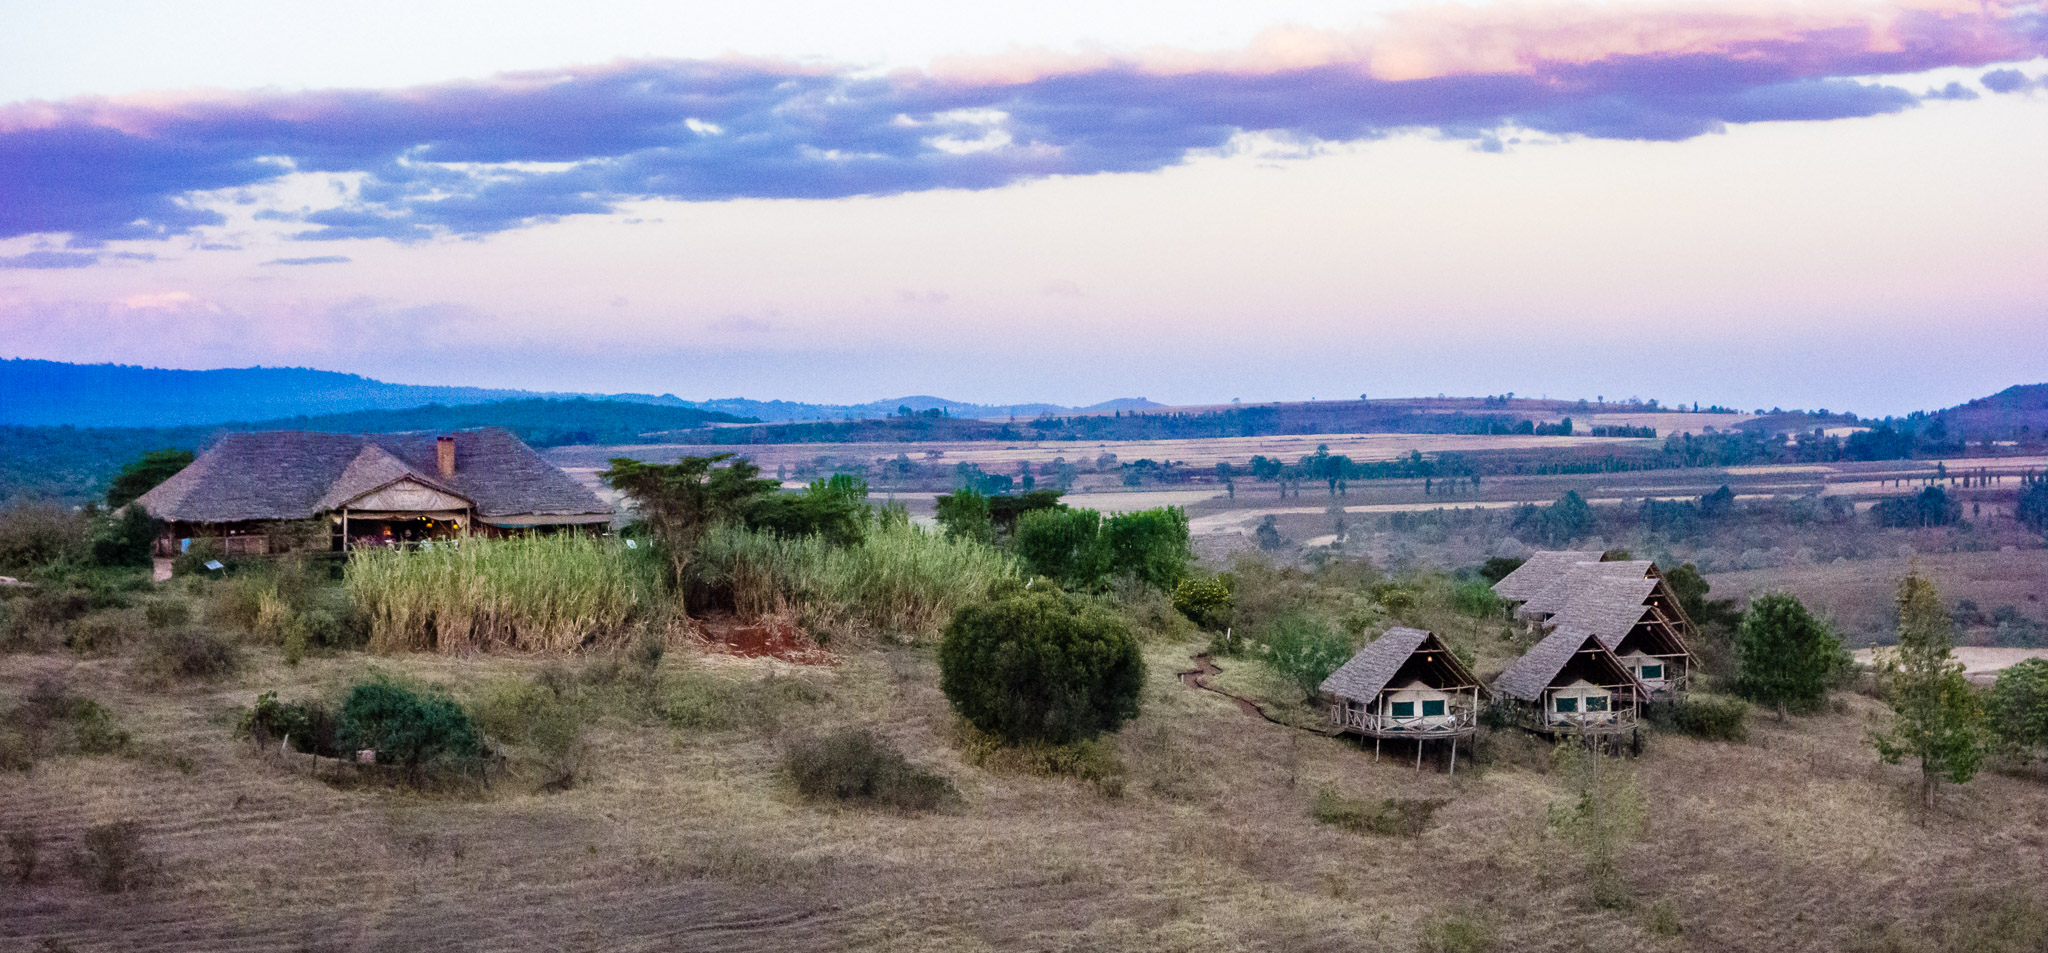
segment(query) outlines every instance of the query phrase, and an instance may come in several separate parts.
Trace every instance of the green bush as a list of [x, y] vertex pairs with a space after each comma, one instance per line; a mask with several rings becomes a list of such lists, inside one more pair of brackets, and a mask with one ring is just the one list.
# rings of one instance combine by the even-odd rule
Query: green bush
[[66, 627], [65, 645], [79, 655], [100, 655], [116, 651], [133, 639], [141, 627], [135, 617], [123, 611], [96, 613], [72, 620]]
[[1757, 596], [1742, 615], [1734, 643], [1738, 660], [1737, 691], [1751, 701], [1776, 708], [1809, 711], [1819, 707], [1836, 675], [1850, 666], [1847, 651], [1827, 624], [1811, 614], [1798, 599], [1788, 593], [1774, 592]]
[[1098, 540], [1106, 573], [1112, 576], [1129, 576], [1155, 589], [1170, 590], [1184, 577], [1193, 558], [1188, 520], [1183, 510], [1176, 506], [1113, 515], [1103, 521]]
[[107, 567], [148, 567], [151, 562], [152, 547], [163, 525], [140, 506], [131, 506], [121, 511], [120, 515], [97, 521], [91, 541], [91, 553], [94, 564]]
[[280, 702], [275, 691], [260, 694], [254, 707], [244, 712], [240, 727], [241, 731], [260, 743], [285, 739], [295, 751], [330, 757], [341, 757], [344, 753], [338, 738], [339, 721], [331, 709], [317, 702]]
[[1302, 692], [1305, 700], [1313, 701], [1323, 681], [1353, 656], [1354, 648], [1350, 639], [1320, 620], [1298, 613], [1278, 618], [1260, 634], [1262, 661], [1291, 685]]
[[183, 599], [173, 596], [149, 600], [144, 607], [144, 617], [149, 626], [154, 629], [171, 629], [183, 627], [191, 622], [193, 613], [190, 603]]
[[2000, 672], [1985, 704], [1989, 727], [2009, 754], [2026, 760], [2048, 746], [2048, 659], [2033, 658], [2021, 661]]
[[1741, 699], [1707, 694], [1695, 694], [1672, 703], [1670, 715], [1673, 726], [1687, 735], [1713, 741], [1741, 742], [1747, 740], [1747, 724], [1748, 704]]
[[1310, 808], [1310, 816], [1316, 821], [1356, 833], [1367, 833], [1385, 836], [1416, 837], [1426, 830], [1435, 813], [1450, 802], [1442, 799], [1385, 798], [1375, 801], [1350, 798], [1328, 789], [1320, 790]]
[[188, 628], [151, 633], [146, 642], [141, 662], [142, 670], [163, 678], [214, 678], [231, 674], [241, 667], [241, 653], [235, 645], [213, 631]]
[[475, 725], [459, 704], [438, 691], [419, 691], [390, 680], [379, 678], [354, 685], [341, 709], [338, 735], [346, 750], [375, 750], [378, 763], [402, 765], [416, 775], [424, 766], [437, 761], [459, 761], [476, 757], [481, 749]]
[[814, 801], [837, 801], [911, 812], [935, 810], [958, 797], [950, 780], [912, 764], [884, 740], [866, 729], [852, 729], [794, 743], [785, 754], [784, 765], [801, 796]]
[[519, 749], [525, 759], [539, 767], [545, 776], [543, 787], [562, 791], [574, 786], [582, 775], [587, 752], [584, 736], [586, 704], [581, 691], [567, 678], [544, 675], [528, 682], [502, 682], [488, 688], [472, 707], [476, 724], [486, 736]]
[[0, 511], [0, 574], [19, 575], [44, 566], [81, 557], [89, 548], [89, 525], [84, 515], [53, 504], [34, 504], [16, 505]]
[[1099, 512], [1085, 509], [1050, 508], [1025, 512], [1018, 518], [1012, 541], [1012, 549], [1027, 575], [1050, 578], [1068, 586], [1084, 587], [1094, 585], [1102, 576], [1101, 553], [1097, 544], [1102, 522]]
[[1496, 595], [1487, 583], [1476, 581], [1454, 583], [1451, 594], [1452, 605], [1459, 613], [1479, 619], [1501, 618], [1504, 614], [1505, 605]]
[[76, 695], [62, 681], [46, 678], [35, 683], [20, 703], [1, 720], [11, 731], [0, 737], [0, 757], [11, 768], [27, 770], [39, 755], [67, 754], [114, 754], [127, 749], [131, 740], [129, 733], [120, 727], [112, 711], [94, 700]]
[[1113, 731], [1138, 714], [1145, 670], [1135, 637], [1123, 621], [1105, 609], [1058, 593], [1030, 593], [962, 608], [947, 627], [939, 649], [942, 688], [956, 712], [977, 728], [1013, 743], [1036, 742], [1059, 744], [1093, 737], [1102, 731]]
[[1487, 920], [1475, 913], [1464, 911], [1451, 911], [1431, 916], [1424, 922], [1420, 947], [1421, 953], [1487, 953], [1495, 948], [1497, 939], [1494, 929]]
[[1232, 614], [1233, 594], [1229, 578], [1221, 575], [1207, 578], [1187, 578], [1176, 585], [1172, 596], [1174, 608], [1206, 630], [1225, 629], [1228, 625]]
[[771, 675], [757, 680], [742, 681], [702, 672], [686, 671], [665, 681], [655, 706], [675, 727], [700, 731], [720, 731], [751, 727], [773, 732], [780, 727], [781, 719], [797, 707], [819, 704], [831, 696], [808, 678]]

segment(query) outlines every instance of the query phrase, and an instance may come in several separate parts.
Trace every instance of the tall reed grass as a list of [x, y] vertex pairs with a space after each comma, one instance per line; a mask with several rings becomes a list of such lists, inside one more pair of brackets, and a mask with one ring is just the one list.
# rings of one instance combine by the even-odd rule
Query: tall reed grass
[[874, 527], [858, 545], [833, 546], [817, 537], [783, 538], [730, 526], [716, 528], [701, 539], [691, 570], [696, 584], [730, 603], [739, 615], [792, 617], [815, 634], [842, 636], [891, 635], [913, 640], [934, 637], [962, 604], [985, 597], [995, 582], [1019, 575], [1015, 562], [1005, 554], [973, 541], [948, 539], [913, 526], [884, 524]]
[[615, 540], [564, 535], [496, 540], [479, 538], [465, 539], [458, 548], [438, 547], [422, 551], [370, 550], [354, 553], [345, 571], [344, 586], [369, 621], [371, 650], [459, 652], [499, 649], [552, 652], [622, 645], [637, 624], [664, 620], [668, 605], [659, 588], [659, 567], [647, 550], [626, 550]]

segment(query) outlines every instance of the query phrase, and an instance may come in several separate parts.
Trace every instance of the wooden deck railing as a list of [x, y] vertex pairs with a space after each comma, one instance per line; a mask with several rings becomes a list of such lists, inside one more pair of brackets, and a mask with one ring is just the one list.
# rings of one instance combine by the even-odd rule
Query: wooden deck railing
[[1477, 711], [1469, 709], [1453, 710], [1446, 715], [1397, 717], [1368, 709], [1349, 709], [1340, 702], [1331, 706], [1331, 721], [1343, 730], [1356, 731], [1375, 737], [1451, 737], [1471, 733], [1477, 728]]

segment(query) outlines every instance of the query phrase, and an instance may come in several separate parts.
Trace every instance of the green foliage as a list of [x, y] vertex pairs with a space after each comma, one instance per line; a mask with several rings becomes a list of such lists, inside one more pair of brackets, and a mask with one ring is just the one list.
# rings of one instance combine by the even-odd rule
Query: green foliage
[[415, 774], [431, 761], [471, 759], [481, 751], [478, 731], [469, 716], [454, 700], [434, 690], [420, 691], [382, 677], [353, 685], [340, 711], [338, 737], [346, 750], [375, 750], [378, 763], [402, 765]]
[[489, 686], [471, 707], [475, 723], [485, 736], [515, 749], [544, 773], [544, 788], [563, 791], [575, 785], [582, 774], [587, 748], [584, 739], [587, 703], [583, 688], [557, 672], [547, 672], [529, 681], [504, 681]]
[[[624, 548], [617, 541], [572, 534], [497, 539], [469, 538], [457, 548], [441, 547], [414, 552], [393, 549], [359, 550], [348, 561], [343, 584], [368, 630], [369, 647], [377, 651], [434, 651], [450, 653], [495, 649], [560, 652], [625, 643], [638, 625], [665, 622], [669, 606], [657, 584], [659, 555]], [[278, 625], [289, 614], [280, 606]]]
[[1672, 725], [1687, 735], [1711, 741], [1741, 742], [1747, 740], [1747, 723], [1748, 705], [1741, 699], [1715, 695], [1696, 693], [1672, 703], [1670, 715]]
[[1356, 833], [1367, 833], [1385, 836], [1416, 837], [1426, 830], [1435, 813], [1450, 801], [1442, 799], [1381, 798], [1377, 801], [1349, 798], [1327, 788], [1319, 791], [1310, 809], [1310, 816], [1318, 822]]
[[772, 494], [761, 496], [750, 503], [745, 513], [745, 523], [749, 528], [769, 532], [785, 538], [816, 536], [835, 546], [855, 545], [860, 542], [872, 517], [867, 501], [868, 488], [865, 480], [846, 474], [836, 474], [828, 479], [813, 480], [803, 494]]
[[743, 617], [791, 614], [816, 637], [874, 634], [915, 639], [935, 635], [960, 606], [985, 597], [997, 583], [1017, 578], [1015, 564], [1002, 552], [969, 540], [946, 538], [903, 522], [878, 524], [857, 546], [833, 547], [814, 537], [782, 539], [729, 526], [705, 535], [691, 569], [693, 586], [715, 603], [726, 604]]
[[1034, 510], [1023, 514], [1017, 522], [1013, 537], [1012, 549], [1027, 575], [1050, 578], [1066, 586], [1085, 587], [1093, 585], [1102, 576], [1101, 553], [1097, 543], [1103, 520], [1095, 510], [1058, 508]]
[[1184, 576], [1193, 557], [1187, 516], [1180, 507], [1164, 507], [1110, 516], [1104, 520], [1098, 538], [1103, 555], [1102, 562], [1108, 575], [1117, 577], [1128, 576], [1156, 589], [1169, 590]]
[[1527, 503], [1518, 511], [1515, 522], [1517, 530], [1553, 547], [1562, 547], [1573, 540], [1591, 535], [1595, 527], [1595, 516], [1589, 504], [1574, 490], [1569, 490], [1548, 506], [1542, 508]]
[[239, 730], [259, 743], [281, 740], [288, 742], [293, 750], [330, 757], [340, 757], [343, 753], [338, 736], [339, 726], [337, 718], [331, 709], [317, 702], [280, 702], [276, 691], [261, 694], [252, 708], [245, 710], [239, 724]]
[[1870, 513], [1876, 524], [1883, 527], [1908, 528], [1953, 525], [1961, 518], [1961, 503], [1949, 497], [1944, 487], [1928, 486], [1915, 496], [1888, 498], [1873, 504]]
[[26, 503], [0, 510], [0, 573], [16, 575], [84, 555], [89, 545], [89, 522], [82, 514], [49, 503]]
[[1986, 702], [1988, 725], [2001, 744], [2010, 754], [2029, 759], [2048, 747], [2048, 659], [2033, 658], [2021, 661], [2000, 672]]
[[241, 653], [234, 644], [211, 630], [182, 628], [153, 632], [145, 644], [140, 665], [143, 670], [165, 679], [210, 679], [230, 675], [241, 667]]
[[1497, 946], [1497, 936], [1493, 927], [1483, 916], [1471, 911], [1456, 910], [1431, 915], [1423, 924], [1420, 946], [1421, 953], [1489, 953]]
[[1527, 560], [1520, 558], [1495, 556], [1488, 558], [1478, 569], [1478, 574], [1490, 584], [1498, 583], [1521, 566]]
[[1478, 581], [1454, 583], [1451, 593], [1452, 606], [1460, 613], [1477, 619], [1499, 619], [1505, 616], [1505, 604], [1495, 594], [1489, 584]]
[[150, 451], [127, 464], [110, 482], [106, 495], [106, 504], [111, 509], [118, 509], [138, 498], [191, 464], [196, 457], [190, 449], [159, 449]]
[[94, 700], [74, 694], [63, 682], [45, 677], [33, 684], [24, 698], [0, 719], [0, 765], [25, 771], [40, 757], [66, 754], [114, 754], [127, 750], [132, 736], [120, 726], [112, 711]]
[[949, 779], [914, 765], [874, 732], [864, 729], [847, 729], [821, 737], [801, 740], [791, 745], [782, 761], [799, 795], [812, 801], [831, 801], [890, 809], [908, 813], [934, 810], [959, 798]]
[[632, 501], [639, 519], [670, 561], [670, 586], [680, 588], [686, 581], [689, 561], [694, 557], [699, 539], [714, 526], [739, 520], [757, 500], [779, 487], [777, 481], [759, 478], [759, 468], [745, 459], [726, 453], [700, 457], [683, 456], [674, 464], [649, 464], [628, 458], [613, 458], [609, 469], [599, 476]]
[[1205, 578], [1187, 578], [1176, 584], [1172, 597], [1173, 607], [1205, 630], [1218, 630], [1228, 626], [1233, 610], [1233, 593], [1230, 576], [1219, 575]]
[[1738, 627], [1735, 642], [1738, 665], [1736, 688], [1741, 695], [1764, 706], [1811, 711], [1824, 701], [1829, 684], [1851, 664], [1842, 642], [1825, 623], [1813, 616], [1797, 598], [1785, 592], [1772, 592], [1753, 598]]
[[1879, 682], [1894, 713], [1893, 723], [1884, 731], [1873, 733], [1871, 740], [1884, 761], [1895, 764], [1910, 756], [1920, 760], [1923, 799], [1932, 808], [1937, 784], [1942, 780], [1965, 784], [1975, 775], [1984, 757], [1983, 716], [1977, 696], [1963, 676], [1964, 667], [1952, 656], [1952, 620], [1934, 585], [1916, 573], [1908, 573], [1899, 586], [1899, 646], [1880, 661]]
[[698, 671], [686, 671], [665, 681], [656, 702], [657, 711], [677, 728], [706, 732], [753, 728], [768, 732], [779, 730], [782, 720], [792, 713], [830, 699], [829, 691], [809, 678], [772, 675], [755, 679], [739, 679]]
[[941, 686], [956, 712], [977, 729], [1015, 743], [1061, 744], [1091, 738], [1103, 731], [1113, 731], [1138, 714], [1145, 667], [1135, 638], [1123, 621], [1104, 608], [1062, 594], [1028, 593], [963, 607], [946, 628], [939, 650]]
[[1256, 544], [1263, 552], [1277, 552], [1285, 546], [1285, 541], [1278, 530], [1276, 517], [1270, 514], [1263, 517], [1257, 525], [1254, 534]]
[[2022, 525], [2039, 533], [2048, 533], [2048, 478], [2035, 477], [2028, 480], [2017, 496], [2014, 513], [2015, 517]]
[[1013, 534], [1019, 521], [1024, 514], [1048, 509], [1065, 508], [1059, 501], [1064, 492], [1056, 489], [1028, 490], [1019, 494], [987, 497], [989, 515], [999, 534]]
[[141, 506], [131, 506], [122, 511], [120, 515], [102, 520], [95, 526], [91, 546], [92, 561], [98, 565], [110, 567], [145, 567], [150, 565], [153, 544], [161, 528], [161, 522], [151, 517]]
[[941, 495], [936, 498], [936, 517], [947, 538], [989, 544], [996, 540], [996, 527], [992, 518], [987, 496], [972, 487], [964, 487], [949, 495]]
[[1096, 588], [1111, 578], [1130, 578], [1158, 590], [1169, 590], [1183, 578], [1193, 557], [1186, 516], [1178, 507], [1168, 507], [1103, 517], [1086, 509], [1040, 509], [1025, 513], [1018, 522], [1012, 547], [1030, 575], [1049, 577], [1073, 588]]
[[1303, 693], [1304, 700], [1313, 701], [1318, 694], [1320, 683], [1352, 656], [1354, 650], [1351, 640], [1322, 621], [1302, 613], [1293, 613], [1276, 619], [1260, 633], [1261, 660], [1277, 674]]

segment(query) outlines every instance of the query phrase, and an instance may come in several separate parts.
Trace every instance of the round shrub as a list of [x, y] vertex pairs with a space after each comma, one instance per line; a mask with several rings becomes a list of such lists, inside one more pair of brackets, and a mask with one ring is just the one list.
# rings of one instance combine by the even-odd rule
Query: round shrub
[[1695, 694], [1676, 703], [1671, 713], [1673, 723], [1683, 733], [1706, 740], [1740, 742], [1746, 740], [1748, 705], [1741, 699], [1715, 695]]
[[481, 750], [478, 733], [468, 714], [453, 700], [439, 693], [419, 692], [390, 680], [379, 679], [355, 684], [343, 706], [338, 735], [348, 750], [375, 750], [378, 763], [399, 764], [413, 770], [438, 758], [471, 758]]
[[976, 728], [1012, 743], [1065, 744], [1115, 730], [1138, 713], [1145, 668], [1136, 641], [1126, 623], [1105, 609], [1056, 593], [1027, 593], [962, 608], [947, 627], [939, 651], [941, 686], [956, 711]]
[[1173, 592], [1172, 601], [1174, 608], [1203, 628], [1211, 630], [1225, 628], [1230, 620], [1233, 594], [1228, 577], [1218, 576], [1206, 578], [1187, 578], [1177, 584]]

